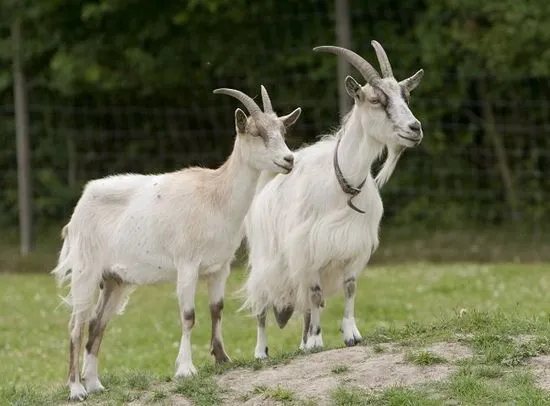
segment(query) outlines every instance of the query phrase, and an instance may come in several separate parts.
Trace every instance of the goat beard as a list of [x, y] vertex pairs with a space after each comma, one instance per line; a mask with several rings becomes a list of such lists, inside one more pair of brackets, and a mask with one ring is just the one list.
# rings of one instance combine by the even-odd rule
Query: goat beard
[[383, 165], [381, 169], [375, 179], [375, 183], [380, 190], [387, 182], [393, 173], [395, 169], [397, 163], [400, 157], [406, 148], [402, 146], [395, 146], [390, 148], [388, 145], [387, 150], [387, 155]]

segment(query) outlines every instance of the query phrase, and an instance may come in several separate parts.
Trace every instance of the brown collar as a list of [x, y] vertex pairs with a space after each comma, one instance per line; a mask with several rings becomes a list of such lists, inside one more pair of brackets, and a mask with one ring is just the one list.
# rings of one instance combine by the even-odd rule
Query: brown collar
[[366, 181], [366, 178], [362, 181], [360, 185], [356, 188], [350, 185], [349, 183], [344, 177], [338, 162], [338, 149], [341, 139], [339, 138], [336, 146], [334, 152], [334, 157], [333, 161], [335, 173], [337, 179], [340, 186], [344, 193], [350, 195], [347, 202], [348, 206], [359, 213], [363, 214], [366, 212], [356, 207], [353, 203], [352, 200], [355, 196], [359, 194]]

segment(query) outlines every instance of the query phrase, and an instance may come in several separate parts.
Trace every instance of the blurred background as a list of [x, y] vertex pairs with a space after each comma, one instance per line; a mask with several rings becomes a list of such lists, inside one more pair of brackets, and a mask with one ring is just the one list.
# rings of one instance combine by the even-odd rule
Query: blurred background
[[359, 73], [343, 64], [338, 71], [338, 57], [311, 52], [315, 45], [345, 45], [378, 66], [370, 41], [376, 38], [386, 49], [398, 81], [424, 67], [425, 77], [412, 96], [412, 110], [422, 122], [425, 135], [420, 147], [407, 151], [382, 193], [385, 208], [380, 247], [372, 262], [424, 260], [437, 261], [537, 261], [550, 259], [550, 3], [546, 0], [437, 0], [409, 0], [398, 3], [388, 0], [265, 0], [261, 1], [227, 0], [150, 1], [133, 0], [72, 1], [64, 0], [0, 0], [0, 224], [2, 231], [0, 271], [50, 270], [60, 245], [59, 230], [67, 222], [87, 180], [123, 172], [151, 173], [174, 170], [191, 165], [217, 166], [227, 158], [233, 145], [235, 99], [211, 94], [216, 87], [235, 87], [256, 98], [263, 83], [270, 92], [277, 113], [287, 113], [299, 105], [304, 112], [287, 139], [292, 148], [315, 141], [317, 136], [335, 129], [351, 101], [340, 97], [346, 70], [362, 83]]

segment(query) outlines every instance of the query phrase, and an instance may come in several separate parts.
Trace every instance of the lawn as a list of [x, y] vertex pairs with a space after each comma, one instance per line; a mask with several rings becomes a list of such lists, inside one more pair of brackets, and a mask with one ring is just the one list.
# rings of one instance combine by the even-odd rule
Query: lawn
[[[456, 264], [451, 265], [419, 263], [411, 265], [375, 266], [365, 271], [358, 282], [356, 314], [359, 329], [372, 342], [380, 340], [380, 331], [399, 340], [415, 338], [410, 332], [410, 326], [418, 326], [419, 335], [444, 338], [451, 331], [445, 327], [445, 320], [453, 320], [459, 315], [481, 312], [488, 315], [504, 315], [509, 322], [510, 333], [534, 332], [544, 335], [550, 330], [548, 316], [550, 277], [550, 265], [496, 264], [492, 265]], [[67, 309], [59, 304], [58, 291], [51, 276], [44, 274], [0, 274], [0, 375], [4, 388], [27, 387], [39, 388], [65, 383], [67, 370]], [[167, 378], [173, 374], [180, 333], [174, 285], [140, 287], [132, 296], [124, 315], [116, 317], [109, 326], [103, 343], [99, 371], [110, 376], [124, 375], [132, 370]], [[255, 338], [255, 320], [246, 314], [236, 312], [241, 301], [231, 295], [241, 284], [245, 275], [241, 269], [235, 269], [229, 280], [223, 324], [226, 348], [230, 356], [235, 360], [249, 359], [253, 353]], [[192, 340], [194, 362], [198, 368], [212, 364], [209, 348], [210, 324], [205, 285], [201, 284], [197, 297], [197, 321]], [[301, 319], [295, 316], [283, 331], [276, 328], [272, 319], [268, 319], [270, 356], [280, 357], [297, 349], [300, 339]], [[323, 336], [326, 347], [337, 347], [343, 344], [338, 330], [343, 308], [342, 296], [329, 299], [322, 315]], [[420, 326], [441, 326], [429, 330]]]

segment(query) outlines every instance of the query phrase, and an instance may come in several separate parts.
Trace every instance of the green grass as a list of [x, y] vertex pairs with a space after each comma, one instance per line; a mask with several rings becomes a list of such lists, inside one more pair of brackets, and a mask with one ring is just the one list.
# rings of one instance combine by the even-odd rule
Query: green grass
[[259, 394], [263, 395], [263, 397], [267, 398], [283, 403], [292, 403], [295, 399], [295, 395], [293, 392], [278, 385], [275, 387], [268, 387], [261, 385], [263, 386], [258, 386], [253, 390], [253, 394]]
[[[397, 341], [408, 345], [412, 362], [428, 366], [436, 361], [431, 354], [416, 351], [415, 346], [435, 341], [461, 338], [476, 354], [476, 365], [461, 365], [461, 372], [439, 391], [468, 404], [476, 404], [476, 400], [503, 397], [521, 402], [523, 398], [537, 402], [542, 395], [525, 376], [522, 384], [510, 369], [521, 370], [526, 358], [550, 351], [550, 319], [547, 306], [550, 283], [550, 266], [543, 264], [526, 265], [514, 264], [479, 265], [467, 264], [438, 265], [420, 263], [411, 265], [377, 266], [370, 268], [359, 278], [356, 305], [357, 324], [367, 343], [382, 352], [380, 343]], [[67, 309], [59, 305], [58, 292], [51, 277], [46, 274], [0, 274], [0, 374], [1, 379], [0, 405], [5, 398], [18, 404], [45, 404], [64, 399], [67, 368]], [[100, 358], [100, 369], [104, 385], [110, 389], [108, 394], [98, 395], [97, 399], [108, 399], [123, 403], [145, 393], [162, 403], [170, 392], [156, 387], [159, 382], [164, 382], [172, 376], [180, 338], [179, 316], [173, 285], [140, 287], [133, 295], [124, 315], [114, 319], [107, 329]], [[255, 341], [255, 319], [237, 311], [240, 301], [230, 295], [243, 283], [244, 273], [237, 268], [229, 279], [223, 325], [226, 349], [235, 362], [225, 367], [214, 366], [209, 351], [210, 325], [206, 287], [201, 283], [196, 296], [197, 320], [192, 339], [194, 364], [202, 370], [201, 379], [176, 385], [178, 393], [196, 397], [195, 402], [211, 402], [222, 396], [209, 377], [230, 368], [244, 366], [255, 369], [286, 362], [295, 357], [301, 334], [301, 318], [295, 315], [284, 330], [279, 330], [269, 315], [268, 324], [270, 359], [263, 363], [251, 360]], [[343, 346], [339, 325], [343, 312], [343, 300], [340, 296], [330, 298], [322, 314], [323, 336], [326, 348]], [[392, 399], [423, 396], [420, 392], [403, 388], [386, 394], [382, 404], [396, 404]], [[512, 338], [520, 334], [535, 335], [535, 340], [523, 344]], [[504, 381], [517, 389], [501, 395], [495, 394]], [[52, 388], [46, 396], [39, 388]], [[337, 368], [331, 374], [347, 375]], [[45, 264], [44, 269], [50, 269], [52, 264]], [[356, 398], [354, 391], [349, 397]]]
[[331, 371], [332, 373], [337, 374], [343, 374], [349, 371], [349, 367], [345, 365], [337, 365], [339, 366], [335, 366]]
[[447, 361], [446, 359], [438, 355], [428, 351], [422, 350], [424, 351], [412, 352], [407, 354], [405, 358], [406, 361], [412, 363], [416, 365], [423, 366], [438, 364], [446, 363]]
[[362, 389], [355, 387], [345, 387], [341, 386], [332, 392], [332, 401], [335, 406], [364, 406], [368, 405], [387, 406], [431, 406], [441, 404], [436, 401], [429, 398], [423, 391], [414, 389], [396, 386], [397, 387], [391, 387], [385, 390], [374, 392], [368, 392]]
[[203, 374], [198, 375], [187, 379], [183, 379], [179, 381], [174, 391], [176, 393], [184, 396], [190, 399], [198, 406], [211, 406], [221, 404], [221, 390], [210, 376]]

